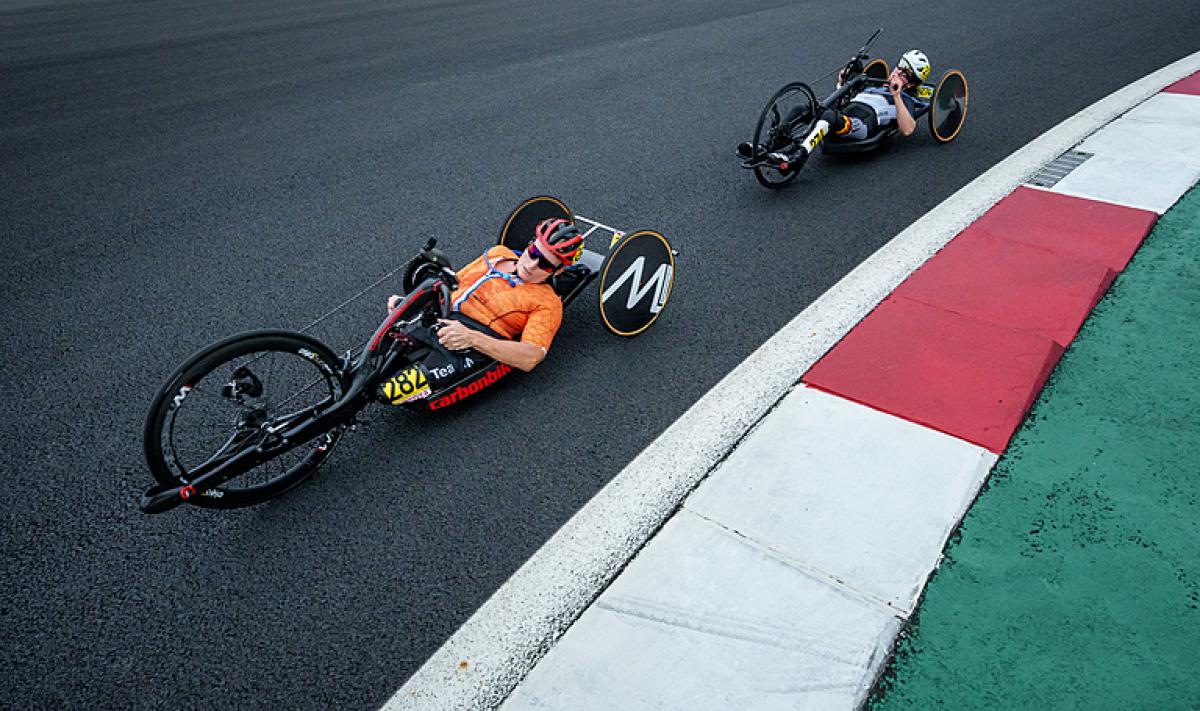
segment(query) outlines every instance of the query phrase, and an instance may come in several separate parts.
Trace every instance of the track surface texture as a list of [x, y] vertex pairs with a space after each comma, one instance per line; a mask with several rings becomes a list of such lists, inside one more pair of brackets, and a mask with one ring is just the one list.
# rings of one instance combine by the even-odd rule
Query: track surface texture
[[[801, 4], [779, 0], [590, 3], [583, 0], [499, 2], [97, 2], [0, 4], [0, 236], [5, 247], [3, 400], [0, 586], [0, 705], [12, 708], [376, 708], [566, 520], [687, 407], [789, 319], [905, 226], [1006, 155], [1095, 100], [1197, 49], [1194, 0], [1156, 3], [1067, 1], [1014, 10], [984, 2]], [[676, 290], [659, 325], [635, 340], [620, 340], [602, 331], [589, 296], [572, 308], [547, 361], [532, 376], [514, 377], [460, 409], [432, 419], [374, 410], [314, 479], [276, 502], [223, 513], [186, 509], [148, 518], [134, 504], [150, 480], [141, 458], [140, 425], [154, 390], [177, 363], [204, 344], [245, 328], [305, 325], [405, 260], [427, 236], [437, 236], [460, 265], [492, 241], [504, 216], [522, 197], [556, 193], [581, 213], [623, 227], [660, 229], [681, 252]], [[814, 159], [790, 189], [769, 193], [737, 166], [731, 148], [750, 136], [763, 102], [785, 81], [816, 78], [841, 62], [880, 24], [879, 54], [889, 59], [919, 45], [941, 71], [960, 67], [971, 81], [971, 115], [956, 142], [939, 148], [925, 131], [869, 160]], [[353, 345], [375, 326], [388, 290], [381, 287], [314, 329], [337, 349]]]

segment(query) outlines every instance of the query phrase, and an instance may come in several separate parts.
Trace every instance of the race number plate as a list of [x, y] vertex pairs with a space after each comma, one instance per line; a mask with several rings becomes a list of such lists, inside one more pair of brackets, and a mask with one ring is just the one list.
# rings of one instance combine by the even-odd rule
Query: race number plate
[[674, 253], [669, 244], [662, 235], [652, 231], [638, 231], [620, 240], [605, 259], [600, 274], [600, 310], [603, 323], [614, 333], [621, 336], [635, 336], [650, 327], [658, 317], [670, 296], [674, 274]]
[[429, 397], [431, 391], [428, 379], [423, 369], [414, 365], [398, 374], [383, 385], [383, 392], [393, 405]]

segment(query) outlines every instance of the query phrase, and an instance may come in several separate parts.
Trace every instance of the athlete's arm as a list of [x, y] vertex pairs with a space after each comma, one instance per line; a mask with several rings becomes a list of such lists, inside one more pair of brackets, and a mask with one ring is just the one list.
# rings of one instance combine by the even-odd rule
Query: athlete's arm
[[438, 337], [443, 346], [452, 350], [474, 349], [487, 356], [525, 372], [529, 372], [545, 358], [546, 351], [539, 345], [493, 337], [465, 326], [457, 321], [441, 320], [442, 327], [438, 330]]
[[892, 96], [896, 112], [896, 118], [899, 131], [906, 137], [912, 135], [916, 127], [916, 122], [910, 112], [902, 94], [902, 89], [897, 81], [894, 78], [889, 84], [889, 90]]

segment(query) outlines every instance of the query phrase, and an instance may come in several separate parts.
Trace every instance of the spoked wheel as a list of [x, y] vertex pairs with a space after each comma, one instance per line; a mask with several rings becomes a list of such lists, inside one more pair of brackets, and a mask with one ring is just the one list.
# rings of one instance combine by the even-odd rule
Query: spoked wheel
[[439, 271], [436, 265], [417, 257], [412, 260], [407, 266], [402, 277], [402, 288], [404, 294], [412, 293], [416, 286], [420, 284], [427, 279], [436, 277]]
[[[764, 109], [757, 124], [752, 145], [758, 153], [755, 158], [771, 152], [792, 150], [812, 129], [816, 122], [816, 99], [811, 89], [804, 83], [797, 82], [786, 85], [773, 96]], [[754, 170], [756, 178], [766, 188], [777, 189], [792, 181], [799, 172], [795, 170], [780, 170], [767, 166], [756, 166]]]
[[943, 76], [934, 93], [929, 112], [929, 125], [932, 136], [940, 143], [948, 143], [957, 136], [965, 120], [969, 95], [967, 82], [963, 74], [957, 70], [950, 70]]
[[[343, 385], [336, 371], [337, 357], [318, 340], [292, 331], [256, 331], [235, 336], [210, 346], [192, 357], [166, 382], [153, 401], [144, 429], [145, 458], [154, 477], [162, 486], [175, 487], [189, 484], [190, 472], [205, 463], [218, 463], [256, 446], [296, 418], [296, 414], [319, 403], [332, 403], [343, 394]], [[263, 463], [217, 488], [197, 493], [188, 503], [214, 508], [234, 508], [256, 504], [279, 495], [306, 479], [330, 455], [345, 429], [341, 426]]]

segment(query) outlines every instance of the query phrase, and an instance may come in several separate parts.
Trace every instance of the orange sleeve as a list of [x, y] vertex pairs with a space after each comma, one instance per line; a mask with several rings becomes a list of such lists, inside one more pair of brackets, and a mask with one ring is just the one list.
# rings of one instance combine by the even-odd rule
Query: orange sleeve
[[532, 343], [548, 351], [562, 320], [562, 306], [557, 296], [551, 292], [551, 299], [546, 300], [532, 311], [521, 334], [520, 341], [524, 343]]

